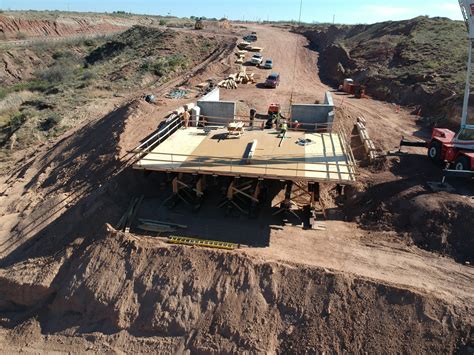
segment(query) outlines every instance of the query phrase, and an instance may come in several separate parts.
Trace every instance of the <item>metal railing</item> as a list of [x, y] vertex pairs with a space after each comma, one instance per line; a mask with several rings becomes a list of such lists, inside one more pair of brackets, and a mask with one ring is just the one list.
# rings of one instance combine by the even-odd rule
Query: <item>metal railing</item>
[[158, 129], [158, 131], [151, 136], [131, 151], [133, 153], [141, 155], [148, 153], [150, 149], [154, 148], [160, 144], [183, 125], [180, 115], [173, 115], [168, 118], [169, 122], [162, 127]]
[[[189, 155], [151, 151], [183, 126], [182, 115], [172, 114], [165, 125], [130, 152], [136, 155], [135, 168], [146, 169], [146, 165], [152, 165], [155, 161], [159, 166], [159, 170], [172, 171], [179, 169], [180, 172], [212, 174], [234, 174], [264, 177], [269, 176], [286, 178], [290, 176], [311, 179], [308, 175], [314, 174], [325, 175], [325, 180], [335, 181], [335, 174], [338, 180], [345, 181], [355, 181], [356, 171], [356, 163], [351, 149], [342, 132], [336, 133], [340, 140], [342, 154], [331, 156], [324, 155], [300, 156], [290, 157], [286, 159], [271, 157], [252, 158], [249, 165], [245, 163], [246, 159], [242, 157], [200, 156], [189, 154]], [[314, 124], [306, 124], [302, 123], [295, 127], [289, 127], [289, 131], [329, 132], [333, 127], [332, 123]], [[198, 123], [205, 126], [214, 118], [220, 117], [200, 116]], [[190, 120], [187, 124], [196, 125], [196, 121]], [[250, 119], [240, 120], [250, 125]], [[313, 168], [322, 164], [323, 168]], [[330, 158], [339, 160], [331, 162]], [[331, 143], [335, 149], [331, 135]], [[145, 165], [140, 159], [147, 162]], [[260, 128], [254, 125], [254, 129]], [[308, 169], [308, 165], [314, 166]]]
[[[330, 157], [325, 155], [297, 156], [284, 159], [272, 157], [267, 157], [252, 158], [249, 165], [245, 162], [248, 161], [242, 157], [202, 156], [160, 152], [148, 152], [146, 158], [136, 164], [136, 168], [148, 169], [146, 167], [155, 164], [159, 166], [159, 170], [170, 171], [178, 170], [182, 172], [213, 174], [228, 174], [233, 175], [265, 177], [269, 176], [286, 178], [291, 177], [296, 177], [308, 179], [316, 179], [350, 181], [354, 181], [356, 174], [354, 166], [349, 156], [343, 155], [337, 155]], [[324, 178], [320, 177], [313, 175], [324, 175]], [[336, 161], [327, 161], [332, 158]], [[318, 166], [324, 166], [319, 169]]]
[[[151, 147], [155, 147], [160, 144], [169, 136], [182, 126], [182, 115], [173, 114], [166, 119], [170, 121], [163, 127], [159, 128], [159, 130], [139, 145], [132, 150], [132, 152], [139, 153], [146, 153]], [[294, 131], [306, 131], [315, 132], [328, 131], [332, 130], [333, 124], [331, 123], [297, 123], [299, 124], [290, 123], [289, 130]], [[205, 125], [212, 122], [213, 119], [226, 119], [223, 117], [205, 116], [201, 115], [199, 120], [190, 120], [187, 122], [191, 125]], [[233, 121], [237, 121], [247, 123], [246, 127], [251, 127], [251, 123], [254, 123], [253, 128], [260, 128], [255, 122], [248, 119], [243, 119], [237, 118], [243, 116], [235, 116]]]

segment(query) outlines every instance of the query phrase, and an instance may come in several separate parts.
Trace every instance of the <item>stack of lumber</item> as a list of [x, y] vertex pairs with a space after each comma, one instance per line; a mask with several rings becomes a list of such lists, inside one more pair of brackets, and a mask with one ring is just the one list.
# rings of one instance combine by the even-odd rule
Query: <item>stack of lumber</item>
[[361, 140], [364, 146], [364, 148], [367, 154], [369, 161], [372, 162], [377, 158], [377, 152], [375, 146], [373, 142], [370, 138], [365, 125], [366, 124], [366, 120], [362, 117], [358, 117], [357, 119], [356, 126]]
[[237, 46], [240, 50], [244, 50], [248, 48], [248, 47], [252, 45], [251, 44], [250, 42], [242, 41], [244, 42], [240, 42]]
[[235, 53], [235, 54], [237, 57], [236, 61], [234, 62], [237, 64], [243, 64], [245, 60], [245, 56], [248, 51], [244, 50], [240, 50]]
[[238, 85], [236, 84], [242, 84], [255, 83], [254, 74], [255, 73], [247, 74], [245, 68], [237, 73], [235, 73], [230, 75], [225, 79], [219, 82], [218, 85], [219, 87], [229, 89], [237, 89]]
[[138, 228], [147, 231], [161, 233], [170, 233], [175, 232], [177, 228], [188, 228], [186, 227], [188, 226], [179, 224], [163, 221], [159, 221], [139, 218], [139, 222]]

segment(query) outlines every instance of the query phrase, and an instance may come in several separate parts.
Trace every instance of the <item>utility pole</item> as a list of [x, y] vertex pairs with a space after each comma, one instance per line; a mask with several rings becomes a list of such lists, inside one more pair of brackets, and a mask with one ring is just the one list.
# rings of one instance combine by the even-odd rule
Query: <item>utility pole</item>
[[299, 18], [298, 23], [299, 27], [301, 24], [302, 8], [303, 4], [303, 0], [301, 0], [300, 5]]
[[335, 23], [335, 13], [333, 16], [333, 26]]

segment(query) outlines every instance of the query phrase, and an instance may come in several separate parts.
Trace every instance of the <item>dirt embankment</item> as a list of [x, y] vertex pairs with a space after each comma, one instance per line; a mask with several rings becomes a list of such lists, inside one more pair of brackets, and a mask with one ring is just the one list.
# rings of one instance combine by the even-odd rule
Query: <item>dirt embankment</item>
[[[44, 332], [82, 336], [95, 332], [107, 334], [124, 331], [135, 336], [159, 337], [163, 339], [156, 349], [172, 349], [178, 351], [231, 353], [237, 351], [266, 352], [319, 352], [331, 349], [337, 352], [358, 352], [362, 350], [373, 353], [392, 352], [453, 352], [466, 347], [470, 334], [469, 319], [459, 316], [461, 310], [428, 296], [354, 277], [303, 266], [261, 262], [238, 253], [228, 253], [183, 247], [169, 247], [153, 239], [130, 237], [109, 230], [106, 237], [87, 246], [69, 246], [65, 251], [50, 258], [34, 258], [1, 271], [0, 283], [5, 292], [1, 294], [0, 304], [3, 312], [14, 311], [16, 320], [21, 319], [20, 314], [36, 315]], [[15, 329], [17, 323], [4, 312], [4, 326]], [[37, 314], [34, 308], [40, 306], [43, 310]], [[169, 344], [169, 337], [173, 337], [172, 345]]]
[[339, 86], [345, 78], [351, 78], [366, 86], [368, 94], [375, 98], [408, 106], [413, 106], [416, 111], [421, 108], [420, 114], [429, 118], [429, 123], [444, 121], [443, 124], [456, 125], [460, 115], [459, 108], [462, 103], [463, 85], [466, 71], [467, 51], [468, 43], [464, 24], [459, 21], [453, 21], [443, 18], [433, 18], [420, 17], [405, 21], [393, 21], [368, 25], [344, 26], [316, 26], [310, 29], [302, 27], [296, 31], [303, 34], [310, 40], [312, 48], [320, 52], [319, 63], [321, 78], [327, 83], [335, 87]]
[[474, 263], [474, 242], [471, 217], [474, 210], [474, 201], [472, 197], [443, 192], [437, 193], [430, 193], [423, 185], [414, 183], [414, 179], [403, 179], [370, 186], [366, 190], [351, 197], [345, 207], [348, 217], [359, 222], [365, 228], [380, 231], [398, 231], [401, 237], [423, 249], [450, 256], [462, 263], [467, 262]]
[[133, 22], [123, 19], [104, 16], [89, 17], [81, 16], [60, 16], [54, 19], [42, 20], [0, 15], [0, 39], [5, 40], [21, 40], [30, 37], [56, 37], [71, 36], [87, 34], [101, 34], [115, 32], [122, 30], [133, 25]]

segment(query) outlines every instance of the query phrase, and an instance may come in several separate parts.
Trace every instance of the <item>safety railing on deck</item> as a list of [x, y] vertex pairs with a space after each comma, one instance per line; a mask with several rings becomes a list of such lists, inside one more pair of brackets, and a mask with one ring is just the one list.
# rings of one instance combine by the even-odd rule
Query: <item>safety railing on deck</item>
[[168, 118], [169, 122], [167, 122], [155, 133], [131, 151], [133, 153], [138, 154], [137, 159], [141, 158], [145, 154], [160, 144], [182, 126], [182, 121], [180, 115], [172, 115]]
[[[215, 174], [217, 169], [218, 173], [229, 174], [245, 171], [242, 175], [258, 175], [259, 177], [272, 176], [308, 178], [310, 174], [324, 175], [326, 180], [334, 181], [336, 175], [340, 181], [354, 181], [357, 174], [356, 169], [356, 163], [351, 149], [345, 137], [345, 132], [338, 132], [342, 154], [333, 157], [329, 156], [310, 156], [282, 159], [273, 157], [252, 158], [250, 164], [245, 164], [245, 159], [238, 157], [201, 156], [156, 152], [151, 151], [183, 126], [182, 115], [173, 114], [168, 118], [168, 122], [138, 146], [131, 151], [136, 157], [136, 167], [146, 169], [141, 160], [147, 161], [147, 165], [155, 163], [160, 166], [160, 170], [172, 171], [178, 168], [183, 172]], [[332, 131], [332, 123], [323, 123], [307, 124], [303, 123], [289, 124], [289, 131], [298, 131], [311, 133], [328, 132]], [[200, 116], [199, 125], [212, 124], [213, 119], [218, 119], [218, 117], [206, 116]], [[249, 127], [253, 121], [248, 119], [238, 119]], [[187, 123], [191, 126], [196, 126], [196, 121], [191, 120]], [[260, 125], [253, 122], [253, 129], [259, 129]], [[341, 159], [341, 161], [328, 162], [330, 158]], [[324, 166], [324, 168], [313, 168], [316, 166]]]
[[[273, 157], [264, 158], [266, 157], [252, 158], [249, 164], [245, 164], [247, 160], [241, 157], [201, 156], [159, 152], [149, 152], [144, 159], [136, 164], [137, 168], [165, 171], [172, 171], [177, 170], [184, 172], [206, 174], [213, 174], [267, 177], [296, 178], [335, 181], [333, 180], [347, 181], [354, 181], [356, 176], [355, 165], [351, 160], [350, 156], [346, 154], [333, 156], [315, 155], [308, 156], [282, 159]], [[336, 161], [327, 161], [333, 159]]]

